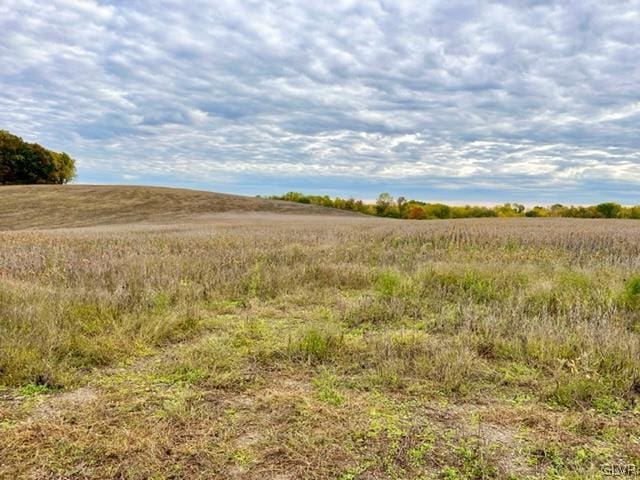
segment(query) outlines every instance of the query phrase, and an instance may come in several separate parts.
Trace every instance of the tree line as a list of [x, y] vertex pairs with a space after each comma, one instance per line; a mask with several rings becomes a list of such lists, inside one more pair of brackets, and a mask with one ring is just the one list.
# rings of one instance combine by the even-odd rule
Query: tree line
[[586, 218], [623, 218], [640, 219], [640, 206], [626, 207], [614, 202], [607, 202], [592, 206], [567, 206], [560, 204], [555, 204], [551, 206], [537, 206], [528, 209], [524, 205], [516, 203], [510, 203], [489, 207], [467, 205], [463, 206], [452, 206], [440, 203], [430, 203], [414, 200], [408, 200], [403, 197], [394, 198], [389, 193], [383, 193], [379, 195], [375, 203], [366, 203], [361, 200], [337, 198], [332, 198], [328, 196], [308, 195], [297, 192], [289, 192], [281, 196], [273, 196], [269, 198], [307, 204], [311, 204], [340, 209], [353, 211], [375, 216], [418, 220], [495, 217], [563, 217]]
[[4, 185], [19, 184], [65, 184], [75, 177], [75, 161], [64, 152], [60, 153], [49, 150], [36, 143], [27, 143], [21, 138], [11, 134], [7, 131], [0, 130], [0, 184]]

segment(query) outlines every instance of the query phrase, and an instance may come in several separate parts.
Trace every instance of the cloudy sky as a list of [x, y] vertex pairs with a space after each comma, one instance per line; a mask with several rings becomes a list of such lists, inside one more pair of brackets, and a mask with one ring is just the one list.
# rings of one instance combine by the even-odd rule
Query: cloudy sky
[[275, 194], [291, 190], [372, 199], [382, 190], [419, 199], [462, 202], [591, 203], [608, 200], [640, 204], [640, 1], [574, 1], [514, 0], [509, 2], [376, 0], [315, 2], [301, 0], [243, 1], [219, 0], [0, 0], [0, 128], [76, 157], [80, 183], [124, 183], [173, 185], [244, 194]]

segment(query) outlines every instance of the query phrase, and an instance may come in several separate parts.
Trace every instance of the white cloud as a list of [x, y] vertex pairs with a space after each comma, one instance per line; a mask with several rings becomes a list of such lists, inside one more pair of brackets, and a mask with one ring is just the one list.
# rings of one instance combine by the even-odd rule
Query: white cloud
[[373, 184], [384, 181], [446, 185], [464, 180], [467, 189], [490, 186], [530, 192], [532, 185], [579, 188], [581, 181], [584, 195], [614, 182], [640, 185], [639, 135], [640, 2], [547, 2], [345, 1], [324, 3], [295, 1], [244, 2], [228, 0], [218, 2], [138, 1], [5, 0], [0, 9], [0, 123], [1, 127], [78, 157], [81, 175], [94, 178], [102, 173], [128, 178], [165, 175], [185, 181], [211, 174], [211, 189], [218, 177], [240, 184], [248, 173], [270, 179], [284, 177], [317, 183], [318, 177], [352, 179]]

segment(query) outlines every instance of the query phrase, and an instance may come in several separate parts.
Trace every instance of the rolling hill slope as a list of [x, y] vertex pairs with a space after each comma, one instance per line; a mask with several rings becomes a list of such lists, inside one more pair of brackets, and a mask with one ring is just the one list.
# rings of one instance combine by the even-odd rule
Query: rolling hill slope
[[91, 226], [115, 224], [193, 221], [204, 218], [208, 215], [229, 212], [260, 212], [280, 214], [353, 216], [357, 214], [328, 208], [267, 199], [175, 188], [128, 186], [56, 185], [0, 186], [0, 230], [38, 229]]

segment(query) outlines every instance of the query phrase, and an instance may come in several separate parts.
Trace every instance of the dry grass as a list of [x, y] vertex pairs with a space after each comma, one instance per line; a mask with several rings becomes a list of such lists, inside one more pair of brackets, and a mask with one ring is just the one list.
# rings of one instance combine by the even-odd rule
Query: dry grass
[[353, 213], [311, 205], [305, 205], [267, 199], [172, 188], [127, 186], [49, 185], [32, 185], [28, 186], [4, 186], [0, 188], [0, 230], [37, 229], [137, 223], [168, 223], [187, 220], [192, 222], [204, 219], [209, 215], [227, 212], [267, 212], [284, 214], [349, 216]]
[[159, 224], [0, 233], [0, 478], [313, 478], [360, 479], [601, 478], [606, 464], [639, 464], [640, 320], [640, 223], [625, 221], [539, 219], [408, 222], [356, 217], [236, 214]]

